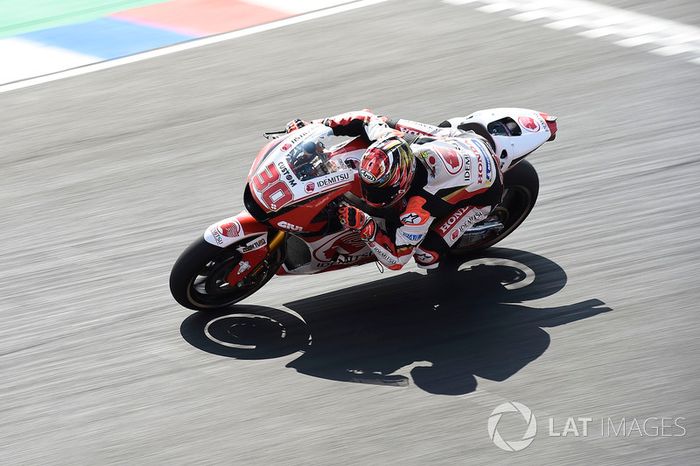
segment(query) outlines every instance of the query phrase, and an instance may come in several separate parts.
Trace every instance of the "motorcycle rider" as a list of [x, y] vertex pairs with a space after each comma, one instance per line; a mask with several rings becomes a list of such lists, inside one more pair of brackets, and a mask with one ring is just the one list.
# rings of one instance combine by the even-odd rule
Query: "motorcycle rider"
[[[356, 230], [381, 263], [392, 270], [399, 270], [413, 257], [419, 267], [430, 269], [438, 267], [442, 255], [455, 243], [469, 227], [487, 218], [503, 195], [503, 179], [499, 161], [488, 142], [474, 133], [467, 133], [451, 128], [435, 128], [417, 123], [413, 127], [375, 115], [367, 110], [351, 112], [313, 121], [330, 127], [335, 136], [362, 137], [369, 145], [359, 161], [359, 172], [363, 201], [370, 206], [388, 212], [392, 206], [399, 215], [387, 215], [382, 222], [351, 204], [339, 207], [339, 221], [345, 228]], [[287, 123], [287, 133], [307, 125], [305, 121], [297, 119]]]
[[301, 147], [301, 151], [293, 157], [292, 165], [292, 169], [299, 178], [303, 181], [312, 177], [317, 165], [324, 163], [327, 157], [323, 143], [319, 141], [318, 142], [306, 141]]

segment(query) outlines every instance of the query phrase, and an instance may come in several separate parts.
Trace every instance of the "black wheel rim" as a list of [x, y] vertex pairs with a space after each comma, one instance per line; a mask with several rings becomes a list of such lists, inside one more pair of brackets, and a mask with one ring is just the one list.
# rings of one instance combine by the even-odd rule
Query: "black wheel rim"
[[276, 271], [274, 266], [279, 255], [278, 251], [265, 258], [259, 266], [245, 278], [234, 285], [228, 283], [227, 278], [229, 274], [239, 263], [244, 256], [235, 250], [235, 246], [230, 246], [218, 256], [208, 261], [191, 281], [188, 287], [188, 294], [191, 301], [195, 304], [202, 307], [223, 307], [236, 303], [253, 293], [273, 275]]

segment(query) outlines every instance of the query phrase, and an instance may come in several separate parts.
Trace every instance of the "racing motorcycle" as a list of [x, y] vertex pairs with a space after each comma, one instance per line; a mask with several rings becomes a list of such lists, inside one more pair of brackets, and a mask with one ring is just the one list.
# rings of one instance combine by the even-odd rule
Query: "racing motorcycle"
[[[385, 218], [392, 213], [362, 203], [358, 169], [359, 161], [367, 145], [361, 138], [354, 138], [337, 141], [328, 127], [320, 124], [311, 124], [288, 134], [283, 131], [264, 133], [269, 142], [260, 150], [249, 171], [243, 195], [245, 210], [213, 224], [181, 254], [173, 266], [170, 277], [170, 289], [175, 300], [184, 307], [201, 311], [215, 311], [227, 308], [256, 292], [275, 275], [297, 275], [322, 273], [375, 261], [374, 255], [354, 230], [344, 229], [338, 220], [337, 209], [343, 203], [355, 205], [376, 218]], [[500, 108], [479, 111], [467, 116], [448, 119], [436, 126], [404, 119], [390, 120], [386, 123], [402, 132], [409, 141], [447, 131], [453, 134], [472, 132], [484, 138], [498, 156], [504, 176], [504, 193], [502, 201], [487, 218], [460, 232], [461, 236], [449, 251], [454, 254], [474, 253], [496, 244], [515, 230], [527, 217], [535, 204], [539, 189], [538, 175], [526, 157], [546, 142], [554, 139], [557, 131], [556, 118], [538, 111], [516, 108]], [[451, 225], [453, 215], [436, 220], [433, 225]], [[446, 234], [453, 234], [458, 230], [450, 229]]]

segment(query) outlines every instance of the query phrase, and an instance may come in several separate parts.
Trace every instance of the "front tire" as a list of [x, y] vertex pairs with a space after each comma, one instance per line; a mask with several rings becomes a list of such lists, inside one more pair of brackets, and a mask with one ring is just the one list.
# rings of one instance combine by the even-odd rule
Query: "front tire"
[[182, 253], [173, 266], [170, 276], [170, 288], [173, 298], [181, 305], [187, 308], [199, 311], [215, 311], [225, 309], [253, 294], [272, 278], [284, 259], [283, 248], [279, 247], [264, 259], [260, 269], [250, 274], [234, 286], [225, 281], [229, 273], [242, 259], [243, 255], [236, 250], [237, 242], [225, 248], [212, 245], [201, 237], [196, 240]]

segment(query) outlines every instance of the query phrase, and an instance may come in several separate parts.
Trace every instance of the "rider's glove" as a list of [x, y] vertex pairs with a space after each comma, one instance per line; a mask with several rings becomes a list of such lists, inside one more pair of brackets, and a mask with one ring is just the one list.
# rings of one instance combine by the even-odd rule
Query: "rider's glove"
[[303, 120], [299, 119], [295, 119], [287, 123], [286, 128], [286, 133], [290, 133], [307, 125], [308, 123]]
[[338, 208], [339, 221], [344, 228], [358, 231], [362, 239], [368, 241], [374, 238], [376, 230], [376, 226], [374, 220], [367, 214], [361, 210], [353, 206], [343, 205]]

